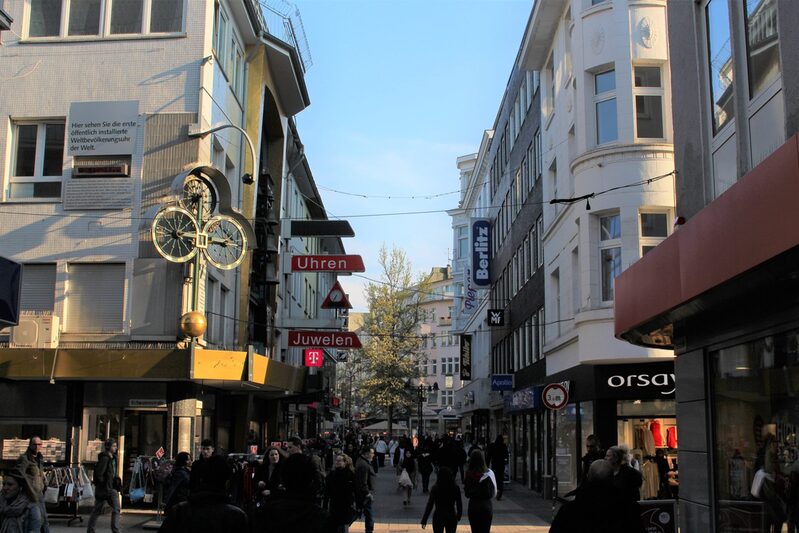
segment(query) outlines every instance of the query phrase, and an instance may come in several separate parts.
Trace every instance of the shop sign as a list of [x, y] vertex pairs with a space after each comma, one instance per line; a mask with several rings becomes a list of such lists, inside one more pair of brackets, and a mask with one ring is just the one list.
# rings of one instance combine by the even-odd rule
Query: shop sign
[[363, 260], [360, 255], [296, 255], [291, 257], [291, 266], [292, 272], [341, 272], [345, 273], [358, 272], [365, 272], [365, 268]]
[[673, 361], [666, 363], [654, 363], [643, 365], [614, 366], [598, 370], [597, 381], [598, 392], [600, 396], [620, 399], [633, 398], [654, 398], [673, 397], [676, 389], [676, 384]]
[[675, 500], [645, 500], [639, 502], [641, 513], [641, 523], [646, 533], [676, 533], [677, 529], [676, 527]]
[[567, 405], [569, 397], [568, 386], [566, 383], [552, 383], [545, 386], [542, 392], [542, 403], [547, 409], [556, 410], [561, 409]]
[[68, 155], [72, 156], [123, 155], [133, 154], [135, 146], [136, 134], [138, 123], [138, 101], [111, 101], [109, 102], [73, 102], [70, 106], [69, 117], [67, 123], [68, 140], [67, 141]]
[[293, 347], [332, 347], [341, 349], [354, 348], [363, 348], [357, 334], [350, 332], [329, 332], [298, 330], [288, 332], [288, 346]]
[[512, 394], [507, 394], [503, 396], [504, 404], [504, 409], [506, 413], [514, 412], [518, 411], [536, 409], [540, 406], [539, 400], [540, 396], [540, 387], [529, 387], [524, 389], [512, 392]]
[[463, 381], [468, 381], [472, 379], [471, 374], [471, 341], [472, 337], [471, 335], [461, 334], [460, 336], [460, 379]]
[[495, 374], [491, 376], [491, 391], [513, 391], [513, 374]]
[[320, 349], [305, 349], [304, 352], [305, 367], [322, 367], [324, 360], [324, 351]]
[[472, 286], [471, 269], [467, 267], [464, 271], [464, 291], [465, 293], [463, 301], [463, 313], [470, 316], [477, 306], [477, 290]]
[[488, 309], [487, 314], [487, 321], [489, 327], [500, 327], [504, 326], [505, 318], [503, 309]]
[[166, 399], [129, 399], [129, 407], [147, 408], [166, 407], [167, 402]]
[[472, 260], [471, 269], [473, 273], [473, 281], [476, 286], [483, 287], [489, 286], [491, 282], [490, 269], [490, 219], [473, 219], [471, 229], [471, 242]]
[[155, 453], [155, 457], [160, 460], [165, 454], [165, 451], [163, 447], [161, 446]]

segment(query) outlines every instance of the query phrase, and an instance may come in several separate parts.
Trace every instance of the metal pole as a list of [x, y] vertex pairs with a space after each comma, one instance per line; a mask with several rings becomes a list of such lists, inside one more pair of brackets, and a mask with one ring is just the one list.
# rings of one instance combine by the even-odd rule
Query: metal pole
[[[199, 288], [201, 269], [201, 253], [196, 253], [194, 261], [194, 271], [192, 293], [192, 311], [198, 311], [199, 301]], [[201, 197], [200, 200], [197, 204], [195, 215], [196, 216], [198, 228], [202, 231], [203, 225], [202, 211], [203, 209], [203, 200]]]
[[423, 415], [423, 408], [422, 404], [423, 400], [424, 386], [419, 384], [418, 395], [418, 415], [419, 421], [417, 433], [418, 438], [421, 438], [422, 433]]

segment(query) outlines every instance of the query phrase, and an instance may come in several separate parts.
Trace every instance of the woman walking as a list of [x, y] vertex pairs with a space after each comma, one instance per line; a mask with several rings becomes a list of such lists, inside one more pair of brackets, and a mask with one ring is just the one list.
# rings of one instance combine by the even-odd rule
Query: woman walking
[[192, 462], [192, 458], [188, 452], [181, 452], [177, 454], [174, 466], [169, 478], [169, 485], [167, 492], [165, 511], [167, 513], [176, 505], [184, 501], [188, 501], [190, 489], [190, 470]]
[[347, 455], [342, 453], [336, 456], [333, 469], [326, 479], [326, 499], [329, 503], [329, 511], [332, 523], [335, 527], [336, 533], [347, 533], [350, 525], [356, 516], [355, 511], [355, 473], [352, 461]]
[[492, 471], [487, 468], [482, 450], [474, 450], [470, 456], [464, 482], [464, 493], [469, 500], [468, 509], [468, 516], [472, 533], [489, 533], [493, 517], [492, 499], [496, 493], [496, 480]]
[[403, 505], [409, 505], [412, 492], [416, 488], [417, 469], [415, 455], [413, 451], [409, 448], [405, 451], [401, 466], [402, 468], [407, 474], [410, 479], [410, 483], [406, 483], [403, 487], [405, 495]]
[[430, 492], [426, 508], [421, 521], [422, 529], [426, 528], [428, 518], [434, 506], [435, 508], [433, 515], [433, 533], [455, 533], [457, 525], [462, 515], [462, 501], [460, 488], [455, 484], [454, 473], [448, 467], [441, 467], [438, 472], [437, 480]]
[[21, 471], [16, 470], [3, 477], [2, 491], [0, 493], [0, 530], [4, 533], [39, 533], [42, 526], [40, 507], [34, 500], [29, 492], [25, 477]]
[[255, 481], [257, 485], [259, 495], [256, 499], [261, 503], [268, 499], [277, 497], [283, 489], [281, 476], [283, 453], [276, 446], [270, 446], [266, 452], [266, 461], [255, 471]]

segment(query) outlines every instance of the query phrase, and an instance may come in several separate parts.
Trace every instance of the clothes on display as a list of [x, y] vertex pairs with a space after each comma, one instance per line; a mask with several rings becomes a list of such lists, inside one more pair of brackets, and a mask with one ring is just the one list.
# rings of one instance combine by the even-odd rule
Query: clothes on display
[[661, 447], [665, 446], [665, 442], [660, 422], [657, 420], [653, 420], [650, 425], [650, 430], [653, 436], [654, 444], [657, 447]]
[[666, 443], [669, 448], [678, 448], [677, 437], [677, 426], [667, 428], [667, 434]]
[[641, 468], [641, 472], [643, 477], [643, 484], [641, 488], [641, 498], [645, 500], [650, 499], [655, 499], [659, 497], [660, 481], [660, 472], [657, 464], [652, 456], [648, 456], [645, 460]]
[[656, 447], [654, 438], [649, 426], [645, 423], [640, 424], [636, 424], [633, 429], [633, 447], [643, 450], [644, 454], [654, 456], [656, 451]]

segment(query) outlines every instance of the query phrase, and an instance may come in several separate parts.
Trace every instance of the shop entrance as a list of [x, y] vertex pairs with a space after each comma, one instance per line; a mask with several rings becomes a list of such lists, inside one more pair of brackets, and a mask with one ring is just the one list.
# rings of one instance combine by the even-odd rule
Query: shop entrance
[[[155, 489], [152, 476], [152, 466], [150, 462], [160, 447], [167, 449], [166, 431], [167, 427], [167, 411], [160, 409], [132, 409], [123, 411], [123, 437], [120, 461], [124, 466], [122, 478], [123, 482], [123, 496], [129, 494], [134, 472], [140, 472], [147, 496], [153, 494]], [[148, 496], [145, 500], [137, 502], [129, 502], [126, 498], [126, 503], [136, 506], [142, 505], [148, 507], [155, 505], [155, 500]]]

